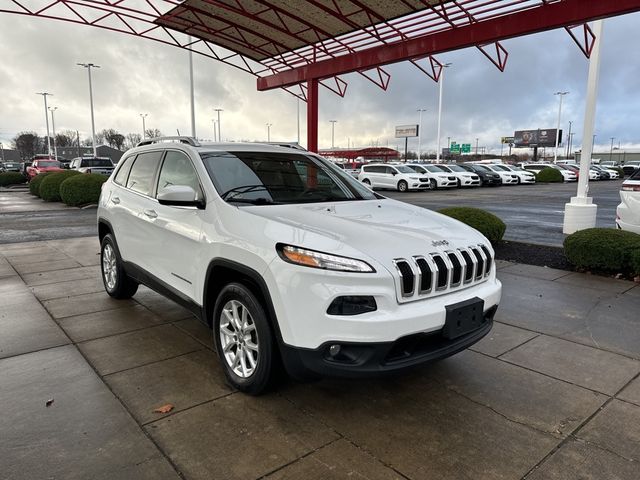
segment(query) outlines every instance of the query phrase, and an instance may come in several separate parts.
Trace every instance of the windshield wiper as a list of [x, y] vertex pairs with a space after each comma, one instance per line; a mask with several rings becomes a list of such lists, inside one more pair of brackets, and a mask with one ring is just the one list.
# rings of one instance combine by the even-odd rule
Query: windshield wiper
[[263, 205], [280, 204], [280, 202], [275, 202], [270, 199], [263, 197], [258, 198], [251, 199], [247, 198], [231, 198], [227, 201], [229, 202], [244, 203], [256, 205]]
[[223, 200], [227, 200], [228, 197], [232, 194], [239, 194], [246, 193], [262, 189], [268, 188], [262, 184], [257, 185], [246, 185], [235, 187], [225, 192], [220, 195]]

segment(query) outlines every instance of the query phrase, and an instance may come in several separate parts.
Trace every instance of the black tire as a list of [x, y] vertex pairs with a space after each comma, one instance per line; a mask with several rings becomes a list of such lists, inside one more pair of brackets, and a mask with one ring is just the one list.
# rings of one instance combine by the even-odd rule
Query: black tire
[[[264, 309], [261, 303], [249, 289], [240, 283], [230, 283], [223, 288], [217, 298], [214, 309], [213, 328], [215, 346], [225, 375], [229, 383], [238, 390], [251, 395], [259, 395], [266, 392], [273, 384], [276, 379], [275, 368], [278, 364], [277, 359], [277, 350], [272, 331]], [[238, 335], [237, 341], [228, 342], [227, 346], [233, 343], [226, 353], [223, 344], [221, 323], [229, 317], [223, 318], [223, 310], [234, 301], [247, 310], [254, 327], [251, 332]], [[248, 376], [244, 377], [236, 373], [233, 368], [234, 362], [231, 358], [227, 359], [226, 354], [237, 356], [243, 346], [245, 350], [244, 357], [245, 362], [238, 365], [243, 371], [249, 354], [255, 361], [254, 371]], [[257, 351], [254, 358], [252, 353], [247, 351], [247, 345], [257, 345]], [[232, 322], [227, 321], [228, 325], [227, 330], [237, 333], [238, 332]]]
[[430, 189], [433, 190], [437, 190], [438, 186], [437, 187], [437, 182], [434, 178], [430, 179]]
[[406, 181], [402, 180], [398, 182], [397, 186], [397, 190], [404, 193], [408, 191], [408, 185]]
[[459, 179], [457, 179], [457, 188], [461, 188], [462, 187], [461, 180]]
[[518, 177], [517, 180], [517, 185], [520, 185], [522, 182], [520, 177]]
[[[106, 292], [112, 297], [118, 299], [129, 299], [137, 292], [138, 284], [126, 274], [117, 246], [112, 234], [106, 234], [101, 243], [101, 261], [100, 261], [103, 284]], [[109, 267], [109, 272], [113, 272], [113, 276], [104, 272]]]

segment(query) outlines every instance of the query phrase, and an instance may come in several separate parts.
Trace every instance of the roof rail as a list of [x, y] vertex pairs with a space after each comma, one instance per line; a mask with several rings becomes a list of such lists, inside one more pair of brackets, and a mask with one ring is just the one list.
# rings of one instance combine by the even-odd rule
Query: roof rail
[[169, 142], [176, 142], [190, 145], [195, 147], [199, 147], [200, 143], [195, 138], [187, 136], [162, 136], [143, 140], [136, 145], [137, 147], [156, 143]]

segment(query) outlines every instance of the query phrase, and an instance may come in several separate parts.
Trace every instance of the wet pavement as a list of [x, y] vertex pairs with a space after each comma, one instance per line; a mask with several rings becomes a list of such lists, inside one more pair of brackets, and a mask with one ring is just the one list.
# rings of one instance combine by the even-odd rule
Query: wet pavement
[[[454, 206], [469, 206], [485, 209], [501, 218], [507, 226], [504, 239], [546, 245], [561, 246], [565, 236], [562, 232], [565, 204], [576, 194], [577, 184], [575, 183], [556, 184], [520, 185], [482, 188], [444, 190], [402, 193], [391, 191], [379, 191], [382, 195], [434, 210]], [[597, 227], [615, 227], [616, 208], [620, 201], [619, 193], [622, 180], [594, 182], [589, 183], [589, 195], [593, 197], [593, 202], [598, 205], [597, 220]]]
[[[342, 479], [352, 478], [391, 479], [638, 479], [640, 446], [640, 286], [633, 283], [538, 267], [498, 262], [504, 293], [492, 333], [471, 349], [445, 360], [396, 377], [360, 381], [326, 380], [305, 384], [286, 382], [276, 391], [256, 399], [234, 391], [227, 385], [212, 347], [211, 332], [178, 305], [143, 287], [132, 300], [116, 301], [104, 294], [99, 275], [98, 241], [94, 238], [0, 245], [0, 433], [0, 477], [10, 479], [44, 478], [153, 479]], [[154, 413], [153, 409], [171, 402], [175, 407], [169, 414]]]

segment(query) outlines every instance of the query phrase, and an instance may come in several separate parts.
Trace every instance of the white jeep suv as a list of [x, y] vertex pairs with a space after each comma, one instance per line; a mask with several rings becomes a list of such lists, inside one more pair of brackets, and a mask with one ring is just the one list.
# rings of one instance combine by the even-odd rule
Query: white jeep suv
[[125, 153], [113, 175], [104, 183], [97, 212], [104, 288], [113, 298], [131, 298], [141, 283], [184, 305], [213, 330], [215, 346], [227, 378], [238, 389], [255, 395], [265, 390], [281, 366], [294, 378], [373, 375], [397, 370], [449, 356], [473, 344], [489, 332], [501, 295], [491, 244], [479, 232], [447, 216], [378, 195], [323, 158], [309, 152], [261, 144], [201, 144], [187, 136], [148, 140]]
[[381, 188], [392, 189], [404, 192], [411, 190], [430, 189], [429, 179], [425, 176], [417, 173], [412, 169], [404, 165], [374, 164], [368, 164], [362, 166], [357, 178], [363, 183], [373, 188]]

